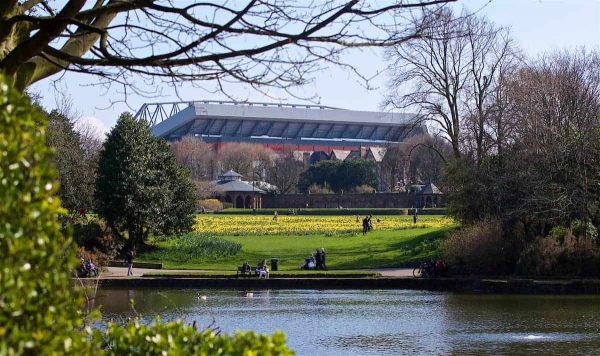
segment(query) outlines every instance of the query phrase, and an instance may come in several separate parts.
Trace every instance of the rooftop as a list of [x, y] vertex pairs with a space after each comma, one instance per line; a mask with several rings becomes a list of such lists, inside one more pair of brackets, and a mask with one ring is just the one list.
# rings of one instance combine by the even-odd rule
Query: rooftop
[[193, 102], [146, 104], [137, 112], [136, 117], [147, 120], [150, 124], [154, 135], [170, 140], [176, 140], [189, 135], [197, 137], [208, 143], [231, 142], [246, 142], [310, 146], [354, 147], [359, 146], [381, 146], [391, 143], [398, 143], [415, 134], [427, 131], [417, 114], [347, 110], [322, 106], [300, 105], [282, 105], [258, 103], [219, 103], [202, 101]]

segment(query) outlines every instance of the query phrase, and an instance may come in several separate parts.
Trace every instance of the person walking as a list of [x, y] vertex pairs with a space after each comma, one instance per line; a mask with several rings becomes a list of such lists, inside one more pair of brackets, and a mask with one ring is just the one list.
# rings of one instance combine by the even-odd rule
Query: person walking
[[365, 216], [362, 221], [363, 232], [363, 236], [365, 236], [367, 234], [368, 230], [368, 218], [369, 217]]
[[321, 269], [323, 270], [327, 270], [326, 263], [326, 254], [324, 248], [321, 248]]
[[132, 272], [133, 264], [134, 254], [132, 249], [129, 249], [125, 257], [125, 261], [128, 267], [127, 277], [128, 276], [133, 276], [133, 270]]
[[413, 217], [413, 224], [416, 224], [417, 222], [418, 217], [417, 216], [417, 210], [415, 207]]
[[278, 213], [279, 212], [275, 211], [274, 210], [273, 221], [277, 221], [278, 219]]

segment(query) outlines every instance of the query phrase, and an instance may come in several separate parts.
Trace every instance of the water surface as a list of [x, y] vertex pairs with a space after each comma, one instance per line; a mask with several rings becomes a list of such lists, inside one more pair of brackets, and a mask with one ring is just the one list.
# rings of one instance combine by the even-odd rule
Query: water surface
[[[142, 319], [150, 321], [158, 315], [164, 320], [181, 319], [190, 323], [194, 321], [201, 326], [216, 325], [223, 331], [231, 333], [239, 329], [270, 333], [276, 330], [284, 330], [288, 339], [288, 345], [300, 355], [320, 354], [327, 355], [469, 354], [540, 354], [553, 355], [580, 354], [600, 354], [600, 296], [533, 296], [479, 295], [400, 290], [273, 290], [251, 291], [182, 289], [137, 289], [105, 288], [99, 291], [97, 301], [102, 307], [103, 319], [119, 321], [138, 313]], [[135, 301], [135, 312], [128, 303], [131, 298]], [[198, 296], [207, 296], [205, 301]]]

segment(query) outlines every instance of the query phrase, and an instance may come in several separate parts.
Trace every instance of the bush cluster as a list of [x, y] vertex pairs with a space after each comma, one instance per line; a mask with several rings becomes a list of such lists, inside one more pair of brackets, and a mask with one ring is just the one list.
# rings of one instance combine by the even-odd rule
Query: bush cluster
[[135, 321], [127, 323], [124, 327], [114, 324], [110, 324], [103, 341], [104, 348], [108, 350], [109, 355], [196, 355], [290, 355], [294, 354], [285, 345], [285, 336], [281, 333], [277, 332], [271, 337], [264, 335], [259, 335], [253, 332], [237, 332], [233, 337], [218, 333], [210, 329], [199, 332], [195, 327], [185, 325], [179, 321], [163, 323], [158, 318], [153, 325], [145, 325]]
[[111, 233], [103, 220], [95, 216], [88, 215], [77, 220], [69, 227], [73, 232], [73, 238], [76, 244], [80, 247], [77, 256], [79, 258], [90, 259], [98, 266], [105, 266], [108, 261], [114, 259], [123, 249], [124, 245], [124, 241], [119, 239]]
[[69, 273], [76, 263], [71, 243], [61, 232], [58, 216], [63, 210], [57, 197], [56, 171], [50, 166], [52, 156], [51, 149], [47, 147], [45, 137], [45, 118], [22, 96], [12, 89], [0, 77], [0, 171], [0, 282], [0, 353], [13, 354], [51, 354], [90, 353], [93, 348], [80, 330], [83, 320], [80, 311], [83, 296], [74, 289]]
[[209, 260], [213, 260], [224, 257], [232, 256], [238, 253], [241, 249], [241, 244], [229, 241], [222, 238], [202, 235], [198, 233], [188, 233], [182, 235], [157, 238], [154, 241], [158, 243], [158, 247], [147, 255], [149, 259], [153, 260], [186, 261], [199, 258]]
[[559, 233], [555, 228], [552, 233], [546, 237], [540, 237], [536, 239], [523, 250], [516, 266], [516, 272], [521, 275], [544, 276], [596, 276], [600, 275], [600, 249], [593, 239], [581, 235], [575, 236], [575, 230], [563, 228]]
[[520, 242], [515, 238], [509, 239], [503, 237], [500, 222], [493, 220], [485, 220], [462, 228], [449, 234], [448, 238], [442, 243], [442, 255], [448, 266], [451, 273], [463, 275], [504, 275], [512, 273], [514, 269], [514, 263]]
[[600, 276], [600, 248], [593, 238], [582, 235], [582, 230], [575, 228], [555, 227], [545, 236], [540, 236], [529, 240], [525, 240], [525, 234], [522, 227], [517, 226], [509, 235], [503, 235], [500, 223], [496, 220], [487, 220], [469, 225], [450, 234], [442, 245], [442, 255], [447, 262], [451, 273], [465, 275], [506, 275], [515, 274], [523, 276]]
[[202, 199], [198, 201], [198, 205], [206, 210], [211, 211], [222, 211], [224, 208], [224, 204], [217, 199]]
[[347, 159], [343, 161], [333, 160], [323, 160], [312, 166], [306, 171], [302, 173], [298, 184], [300, 191], [306, 192], [312, 184], [317, 184], [323, 186], [328, 183], [334, 192], [349, 191], [355, 187], [365, 185], [373, 187], [378, 187], [377, 169], [374, 162], [360, 158], [355, 159]]
[[77, 289], [70, 275], [77, 263], [72, 242], [61, 231], [58, 213], [65, 213], [57, 196], [56, 172], [50, 165], [52, 154], [45, 141], [45, 118], [32, 108], [27, 99], [6, 84], [4, 78], [0, 77], [0, 177], [0, 306], [0, 354], [17, 355], [98, 355], [107, 354], [154, 355], [221, 354], [244, 355], [262, 354], [267, 355], [287, 355], [291, 353], [285, 345], [284, 335], [277, 333], [272, 337], [241, 332], [233, 336], [198, 330], [192, 326], [186, 326], [179, 322], [164, 323], [159, 321], [150, 326], [141, 325], [136, 320], [123, 325], [110, 324], [105, 332], [84, 327], [83, 300], [81, 290]]

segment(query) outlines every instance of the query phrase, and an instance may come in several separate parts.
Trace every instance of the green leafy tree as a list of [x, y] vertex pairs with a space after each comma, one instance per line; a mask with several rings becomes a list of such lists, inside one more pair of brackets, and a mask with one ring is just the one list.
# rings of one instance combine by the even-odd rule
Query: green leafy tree
[[152, 135], [146, 122], [136, 120], [128, 113], [124, 113], [120, 117], [116, 125], [108, 135], [99, 156], [98, 173], [96, 185], [97, 210], [114, 232], [122, 237], [127, 237], [131, 246], [145, 242], [149, 234], [166, 234], [177, 233], [191, 230], [193, 223], [193, 214], [195, 207], [195, 188], [189, 177], [189, 172], [178, 165], [172, 152], [164, 141]]
[[79, 211], [80, 209], [89, 210], [93, 207], [93, 200], [95, 181], [96, 161], [93, 156], [88, 155], [83, 148], [80, 135], [75, 129], [72, 121], [67, 117], [56, 110], [52, 110], [48, 116], [49, 120], [47, 130], [47, 144], [55, 150], [55, 154], [53, 158], [53, 162], [58, 171], [60, 184], [59, 193], [63, 206], [71, 212]]
[[323, 160], [314, 165], [310, 166], [308, 170], [301, 174], [299, 182], [299, 186], [300, 190], [305, 192], [312, 184], [323, 186], [327, 184], [328, 185], [335, 190], [336, 187], [334, 183], [337, 179], [337, 172], [342, 162], [335, 160]]
[[8, 86], [0, 75], [0, 156], [0, 240], [0, 355], [111, 355], [132, 354], [155, 355], [174, 354], [178, 355], [215, 354], [220, 350], [222, 354], [241, 355], [255, 354], [270, 355], [289, 355], [294, 354], [286, 347], [283, 333], [276, 333], [271, 337], [248, 332], [232, 335], [218, 334], [211, 330], [200, 331], [192, 326], [186, 326], [179, 322], [162, 323], [158, 320], [150, 326], [142, 325], [136, 319], [123, 325], [109, 324], [105, 332], [84, 328], [82, 311], [83, 295], [69, 276], [76, 263], [71, 241], [61, 233], [58, 215], [61, 211], [60, 201], [56, 196], [58, 190], [57, 173], [52, 167], [52, 151], [46, 144], [46, 117], [38, 110], [32, 109], [27, 99]]
[[349, 191], [359, 186], [370, 186], [374, 188], [378, 186], [377, 172], [375, 163], [371, 161], [363, 159], [350, 159], [348, 160], [344, 160], [338, 169], [337, 174], [337, 186], [339, 190]]
[[299, 184], [301, 190], [306, 191], [311, 185], [315, 184], [323, 186], [327, 184], [336, 192], [345, 191], [349, 191], [358, 186], [367, 185], [373, 187], [377, 187], [377, 173], [375, 163], [364, 159], [349, 159], [344, 161], [330, 160], [319, 161], [316, 165], [310, 167], [307, 171], [302, 174]]
[[75, 262], [71, 242], [61, 234], [57, 216], [61, 212], [60, 201], [55, 195], [58, 190], [55, 170], [51, 167], [52, 151], [45, 143], [46, 118], [37, 110], [33, 110], [27, 99], [8, 87], [0, 76], [0, 164], [0, 257], [0, 354], [92, 354], [92, 347], [80, 329], [83, 319], [80, 310], [83, 304], [82, 295], [74, 289], [69, 273]]

